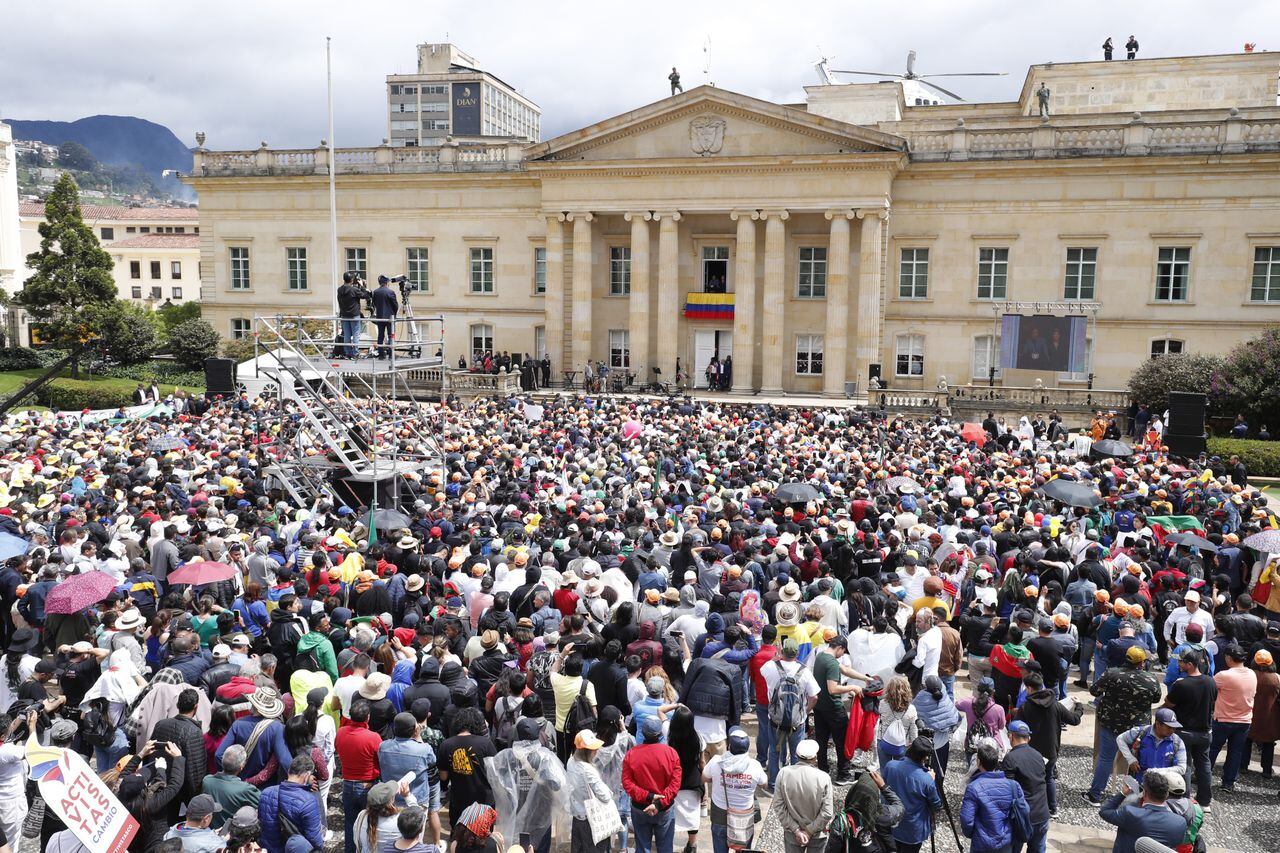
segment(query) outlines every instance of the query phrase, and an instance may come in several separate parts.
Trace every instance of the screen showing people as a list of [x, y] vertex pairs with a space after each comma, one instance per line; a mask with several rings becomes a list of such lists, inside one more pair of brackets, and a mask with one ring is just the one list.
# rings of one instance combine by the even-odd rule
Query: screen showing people
[[1001, 366], [1006, 369], [1014, 369], [1080, 373], [1086, 371], [1086, 318], [1082, 316], [1025, 315], [1005, 314], [1002, 321]]

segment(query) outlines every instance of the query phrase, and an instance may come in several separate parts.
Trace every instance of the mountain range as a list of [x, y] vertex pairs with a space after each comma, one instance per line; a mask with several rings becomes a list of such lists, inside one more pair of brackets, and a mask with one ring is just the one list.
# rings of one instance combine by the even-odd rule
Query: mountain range
[[188, 148], [165, 126], [132, 116], [96, 115], [69, 122], [60, 121], [4, 119], [12, 128], [15, 139], [39, 141], [54, 145], [72, 141], [82, 144], [101, 162], [112, 165], [135, 166], [154, 178], [157, 183], [177, 197], [190, 198], [191, 191], [172, 177], [161, 180], [163, 170], [191, 171], [192, 156]]

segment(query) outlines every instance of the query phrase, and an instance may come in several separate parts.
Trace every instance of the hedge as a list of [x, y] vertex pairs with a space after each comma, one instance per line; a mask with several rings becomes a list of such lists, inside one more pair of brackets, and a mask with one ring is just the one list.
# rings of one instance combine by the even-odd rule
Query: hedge
[[1224, 461], [1232, 455], [1238, 455], [1245, 465], [1249, 474], [1253, 476], [1272, 477], [1280, 476], [1280, 442], [1249, 439], [1240, 439], [1217, 437], [1210, 437], [1207, 443], [1207, 449], [1210, 455], [1219, 455]]
[[85, 409], [107, 409], [133, 405], [133, 386], [100, 381], [89, 381], [58, 378], [41, 387], [36, 393], [36, 397], [40, 404], [57, 411], [79, 411]]

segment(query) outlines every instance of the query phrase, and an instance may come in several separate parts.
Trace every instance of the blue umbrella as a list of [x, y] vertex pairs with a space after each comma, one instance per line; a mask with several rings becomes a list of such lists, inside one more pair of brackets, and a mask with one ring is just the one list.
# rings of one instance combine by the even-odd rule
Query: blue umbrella
[[22, 555], [27, 553], [30, 545], [28, 540], [7, 532], [0, 532], [0, 560]]

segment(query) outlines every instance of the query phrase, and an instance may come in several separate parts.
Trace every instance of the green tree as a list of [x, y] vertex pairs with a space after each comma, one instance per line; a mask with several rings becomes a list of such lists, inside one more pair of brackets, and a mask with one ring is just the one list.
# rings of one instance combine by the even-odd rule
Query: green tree
[[73, 141], [69, 141], [59, 145], [58, 165], [64, 168], [86, 171], [92, 171], [97, 165], [97, 161], [93, 154], [82, 144]]
[[[116, 291], [111, 257], [100, 245], [94, 233], [83, 221], [76, 182], [67, 174], [63, 174], [46, 201], [44, 222], [39, 225], [41, 245], [39, 250], [27, 256], [27, 264], [35, 273], [26, 281], [16, 300], [40, 326], [40, 336], [61, 348], [74, 350], [81, 342], [97, 336], [99, 330], [92, 324], [103, 308], [115, 301]], [[78, 358], [72, 362], [73, 376], [78, 376]]]
[[136, 364], [148, 361], [163, 344], [163, 326], [160, 318], [154, 311], [127, 301], [118, 299], [111, 304], [102, 308], [96, 323], [101, 330], [100, 347], [104, 354], [113, 361], [123, 364]]
[[1244, 414], [1252, 432], [1265, 425], [1273, 431], [1280, 422], [1280, 329], [1270, 328], [1257, 337], [1239, 344], [1230, 351], [1215, 373], [1211, 392], [1218, 402], [1216, 407], [1220, 414], [1229, 415]]
[[218, 334], [208, 322], [197, 319], [183, 322], [170, 330], [169, 349], [179, 363], [193, 369], [202, 368], [205, 359], [217, 355], [220, 342]]
[[175, 304], [167, 304], [157, 309], [157, 313], [163, 325], [166, 336], [170, 335], [173, 328], [189, 320], [198, 319], [202, 316], [200, 302], [192, 301]]
[[1216, 398], [1214, 392], [1214, 377], [1221, 370], [1222, 359], [1216, 356], [1190, 353], [1172, 353], [1145, 360], [1131, 375], [1128, 384], [1129, 392], [1135, 403], [1147, 406], [1153, 410], [1163, 412], [1168, 403], [1168, 392], [1188, 392], [1209, 394], [1211, 405]]

